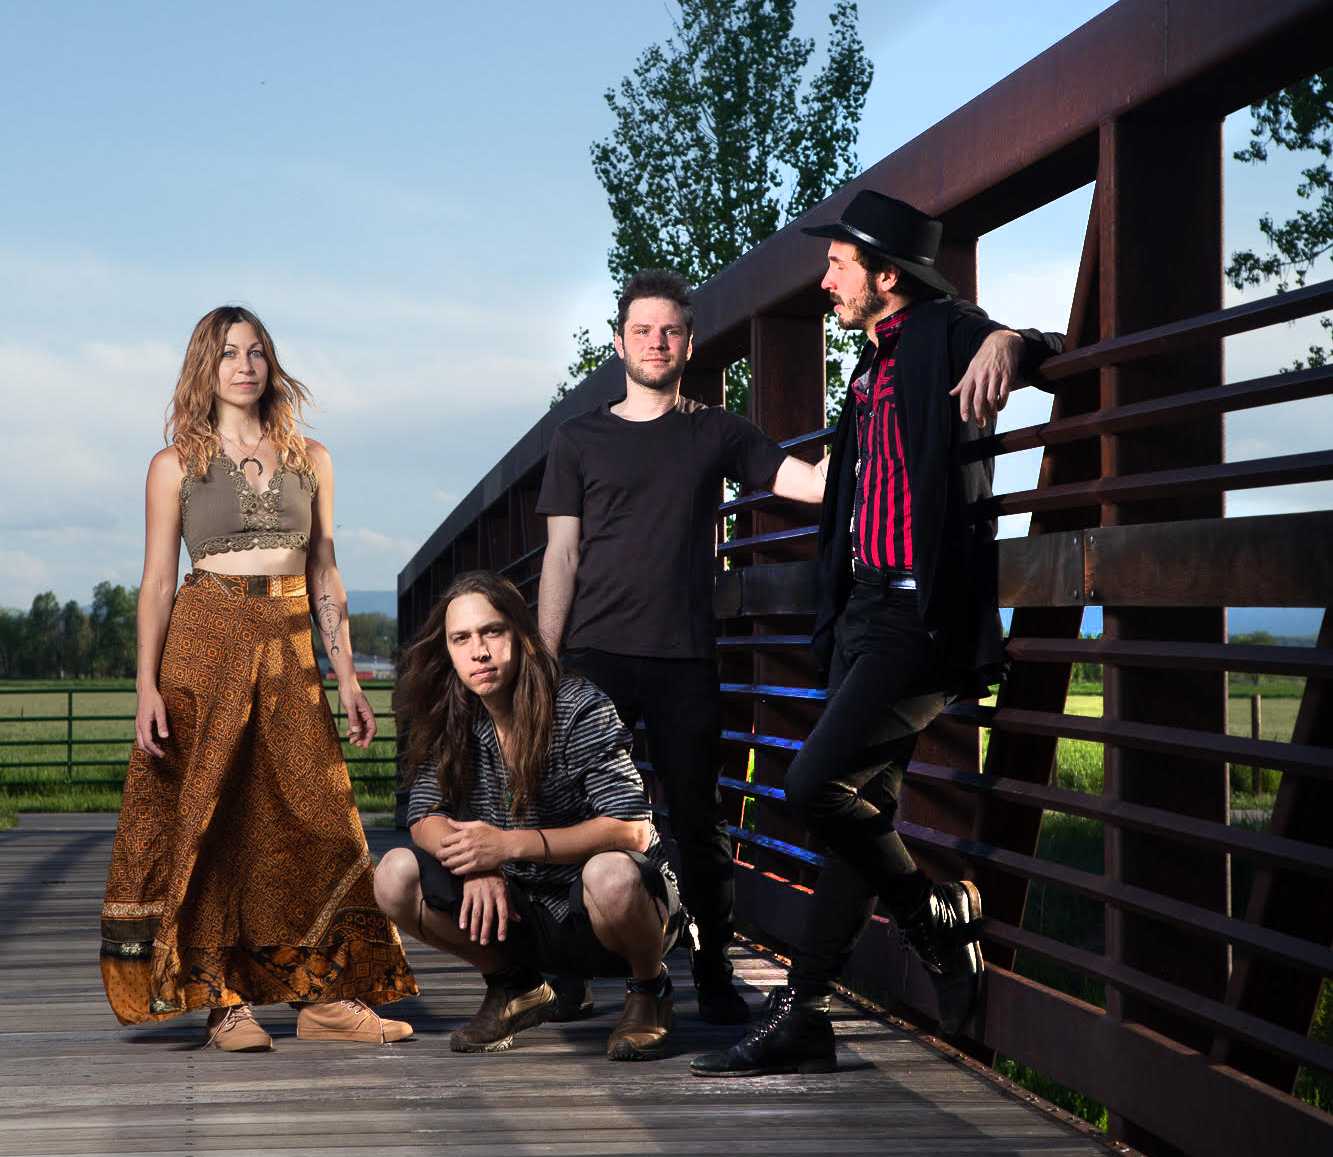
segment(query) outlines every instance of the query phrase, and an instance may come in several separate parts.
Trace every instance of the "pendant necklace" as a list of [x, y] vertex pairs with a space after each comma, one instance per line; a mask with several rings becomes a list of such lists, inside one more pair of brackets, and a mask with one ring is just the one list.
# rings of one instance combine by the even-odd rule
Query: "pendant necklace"
[[[257, 468], [257, 480], [262, 477], [265, 468], [263, 464], [254, 454], [262, 443], [266, 435], [263, 432], [255, 444], [245, 456], [241, 458], [238, 467], [243, 476], [247, 463], [253, 462]], [[246, 446], [237, 439], [219, 434], [219, 436], [231, 441], [243, 451], [247, 450]]]

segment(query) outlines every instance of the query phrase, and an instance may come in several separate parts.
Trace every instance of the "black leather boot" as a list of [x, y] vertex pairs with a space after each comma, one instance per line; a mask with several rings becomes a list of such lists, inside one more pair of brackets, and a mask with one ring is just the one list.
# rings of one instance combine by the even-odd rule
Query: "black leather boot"
[[926, 901], [899, 925], [905, 940], [921, 959], [935, 985], [939, 1006], [941, 1031], [950, 1034], [957, 1033], [972, 1011], [979, 993], [984, 969], [981, 947], [978, 939], [981, 910], [979, 891], [970, 880], [931, 885]]
[[700, 1018], [709, 1024], [734, 1025], [749, 1023], [751, 1011], [734, 984], [733, 968], [725, 952], [692, 951], [690, 956], [692, 973], [696, 989]]
[[704, 1054], [693, 1060], [689, 1069], [693, 1075], [703, 1077], [741, 1077], [782, 1073], [818, 1073], [835, 1071], [836, 1063], [833, 1028], [828, 1014], [829, 996], [799, 998], [792, 988], [785, 986], [772, 990], [763, 1008], [759, 1021], [741, 1041], [727, 1050]]

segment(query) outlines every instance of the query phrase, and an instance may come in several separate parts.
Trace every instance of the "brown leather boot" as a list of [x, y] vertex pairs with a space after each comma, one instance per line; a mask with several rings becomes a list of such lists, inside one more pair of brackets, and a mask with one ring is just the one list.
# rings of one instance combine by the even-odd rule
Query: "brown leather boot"
[[660, 992], [653, 991], [659, 986], [657, 981], [646, 982], [628, 981], [624, 1011], [608, 1039], [607, 1058], [614, 1061], [641, 1061], [658, 1059], [664, 1055], [672, 1017], [672, 988], [669, 976], [664, 976]]
[[204, 1046], [231, 1052], [246, 1052], [269, 1051], [273, 1049], [272, 1039], [258, 1023], [249, 1005], [242, 1004], [223, 1008], [215, 1008], [210, 1012], [207, 1025], [208, 1033]]
[[462, 1053], [495, 1052], [506, 1050], [512, 1045], [515, 1033], [544, 1022], [555, 1009], [556, 997], [550, 986], [544, 979], [527, 991], [515, 991], [506, 987], [501, 980], [488, 982], [486, 994], [476, 1014], [465, 1024], [451, 1034], [450, 1047], [452, 1051]]
[[406, 1022], [382, 1018], [362, 1000], [343, 1000], [334, 1002], [303, 1005], [298, 1013], [296, 1032], [298, 1039], [384, 1044], [409, 1039], [413, 1036], [412, 1026]]

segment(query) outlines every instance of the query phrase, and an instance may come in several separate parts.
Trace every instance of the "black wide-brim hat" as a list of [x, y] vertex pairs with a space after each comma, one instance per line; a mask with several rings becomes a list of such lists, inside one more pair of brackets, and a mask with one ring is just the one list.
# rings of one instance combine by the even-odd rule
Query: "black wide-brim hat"
[[853, 197], [836, 223], [802, 228], [804, 234], [848, 242], [887, 258], [906, 273], [929, 286], [951, 295], [956, 295], [957, 289], [938, 272], [935, 266], [943, 229], [942, 223], [905, 202], [873, 191], [863, 190]]

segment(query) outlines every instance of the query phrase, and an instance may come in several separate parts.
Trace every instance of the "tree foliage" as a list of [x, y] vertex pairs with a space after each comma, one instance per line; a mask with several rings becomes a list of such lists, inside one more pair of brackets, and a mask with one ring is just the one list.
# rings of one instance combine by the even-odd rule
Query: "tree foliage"
[[[617, 288], [641, 267], [674, 268], [698, 286], [857, 174], [856, 139], [872, 72], [857, 30], [857, 8], [853, 0], [833, 0], [826, 57], [821, 67], [809, 74], [816, 41], [793, 35], [795, 0], [678, 0], [671, 34], [664, 44], [649, 46], [620, 85], [605, 94], [616, 125], [610, 136], [591, 145], [593, 168], [606, 191], [615, 227], [607, 268]], [[613, 353], [610, 342], [598, 343], [585, 327], [575, 334], [576, 355], [567, 370], [574, 384]], [[748, 374], [729, 373], [727, 405], [743, 410], [748, 393]], [[553, 402], [569, 391], [570, 383], [562, 383]]]
[[[1280, 292], [1288, 289], [1292, 282], [1301, 287], [1320, 260], [1333, 254], [1333, 131], [1333, 69], [1315, 75], [1274, 94], [1250, 108], [1254, 118], [1249, 145], [1233, 155], [1240, 162], [1255, 164], [1267, 162], [1271, 148], [1316, 154], [1309, 167], [1303, 169], [1296, 193], [1310, 208], [1301, 208], [1283, 223], [1277, 223], [1269, 213], [1262, 216], [1258, 224], [1270, 250], [1265, 254], [1244, 250], [1233, 252], [1225, 273], [1234, 287], [1240, 289], [1275, 279]], [[1291, 369], [1312, 368], [1326, 364], [1333, 350], [1312, 344], [1305, 359], [1296, 360]], [[1333, 316], [1320, 318], [1322, 328], [1333, 338]]]
[[[28, 612], [0, 609], [0, 678], [107, 678], [132, 677], [136, 671], [136, 620], [138, 589], [102, 581], [94, 588], [91, 608], [87, 611], [74, 599], [61, 606], [53, 592], [37, 594]], [[351, 641], [354, 654], [391, 658], [397, 650], [396, 620], [380, 613], [355, 613], [348, 615]], [[322, 653], [322, 639], [312, 628], [317, 653]]]
[[0, 610], [0, 677], [49, 678], [112, 677], [133, 676], [135, 669], [135, 617], [138, 590], [104, 582], [95, 587], [91, 612], [87, 612], [73, 599], [62, 606], [52, 591], [36, 595], [28, 612]]

